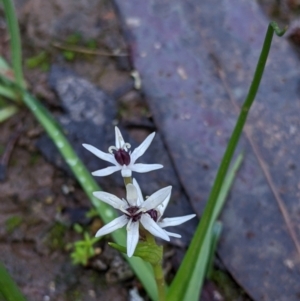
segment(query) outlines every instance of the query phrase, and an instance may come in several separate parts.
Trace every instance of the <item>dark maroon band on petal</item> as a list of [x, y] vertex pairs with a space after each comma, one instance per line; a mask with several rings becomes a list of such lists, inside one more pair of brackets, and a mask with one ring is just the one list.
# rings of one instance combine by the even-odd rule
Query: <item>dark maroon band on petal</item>
[[132, 218], [132, 221], [135, 222], [139, 220], [142, 214], [142, 212], [138, 212], [139, 208], [140, 207], [135, 206], [131, 206], [133, 207], [130, 207], [126, 209], [129, 214], [125, 214], [129, 217]]
[[149, 210], [147, 212], [154, 221], [157, 222], [158, 216], [158, 214], [157, 210], [153, 209]]
[[124, 165], [128, 166], [130, 163], [130, 156], [128, 152], [123, 149], [120, 149], [114, 152], [114, 156], [116, 160], [119, 164], [123, 166]]

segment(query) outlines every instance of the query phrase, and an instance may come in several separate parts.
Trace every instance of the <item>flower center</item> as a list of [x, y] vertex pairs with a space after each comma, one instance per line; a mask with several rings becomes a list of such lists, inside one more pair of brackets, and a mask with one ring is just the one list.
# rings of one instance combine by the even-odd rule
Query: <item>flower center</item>
[[134, 222], [138, 221], [143, 213], [143, 212], [139, 210], [140, 208], [136, 206], [133, 206], [126, 209], [126, 211], [130, 214], [125, 214], [129, 217], [132, 218], [133, 223]]
[[128, 150], [131, 146], [129, 143], [124, 143], [124, 145], [120, 148], [119, 149], [115, 146], [110, 146], [108, 150], [110, 152], [108, 153], [114, 154], [114, 156], [117, 162], [121, 165], [129, 165], [131, 160]]
[[123, 166], [124, 165], [129, 165], [130, 163], [130, 156], [128, 152], [123, 149], [113, 150], [114, 156], [115, 158], [118, 163]]
[[158, 216], [158, 211], [154, 209], [149, 210], [145, 212], [146, 211], [142, 211], [138, 206], [133, 206], [126, 209], [125, 215], [132, 219], [133, 222], [139, 221], [143, 213], [148, 213], [152, 219], [156, 222], [157, 222]]

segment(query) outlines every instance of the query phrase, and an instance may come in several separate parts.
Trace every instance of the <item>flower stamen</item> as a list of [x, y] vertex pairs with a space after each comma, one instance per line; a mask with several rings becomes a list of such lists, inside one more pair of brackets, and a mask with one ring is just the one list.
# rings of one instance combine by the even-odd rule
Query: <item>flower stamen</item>
[[108, 152], [112, 154], [113, 154], [114, 151], [118, 151], [118, 148], [115, 146], [111, 146], [108, 148]]
[[124, 145], [124, 149], [130, 149], [131, 148], [131, 144], [126, 142]]

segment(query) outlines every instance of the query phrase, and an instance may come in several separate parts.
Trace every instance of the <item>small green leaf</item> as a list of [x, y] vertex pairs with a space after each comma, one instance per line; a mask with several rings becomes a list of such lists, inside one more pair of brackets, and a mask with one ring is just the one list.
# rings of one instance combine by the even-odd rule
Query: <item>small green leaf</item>
[[5, 226], [6, 230], [8, 233], [12, 233], [14, 230], [20, 226], [23, 220], [23, 218], [19, 216], [12, 216], [5, 221]]
[[[138, 257], [139, 257], [145, 261], [151, 263], [149, 264], [155, 265], [162, 261], [163, 251], [163, 247], [158, 245], [147, 242], [139, 242], [137, 246], [133, 255], [133, 256]], [[125, 254], [127, 253], [127, 248], [125, 247], [112, 242], [107, 243], [115, 249]]]
[[44, 51], [43, 51], [38, 54], [37, 55], [27, 59], [25, 62], [25, 63], [27, 67], [32, 69], [37, 67], [41, 67], [46, 63], [48, 62], [48, 66], [49, 64], [48, 60], [49, 60], [47, 53]]
[[63, 55], [65, 59], [69, 61], [73, 61], [75, 57], [75, 53], [74, 52], [65, 50], [64, 52], [63, 50]]
[[116, 243], [110, 242], [108, 242], [108, 245], [117, 250], [125, 254], [127, 253], [127, 248]]
[[96, 40], [92, 39], [91, 39], [87, 41], [86, 46], [88, 49], [93, 50], [97, 49], [97, 44]]
[[75, 223], [73, 227], [76, 232], [80, 234], [83, 233], [83, 229], [82, 226], [76, 223], [76, 225]]
[[82, 40], [82, 35], [78, 32], [76, 32], [70, 35], [66, 38], [66, 42], [69, 44], [76, 45]]
[[133, 255], [141, 258], [147, 262], [152, 263], [150, 264], [155, 265], [161, 262], [162, 261], [163, 253], [163, 247], [158, 245], [146, 242], [139, 242]]

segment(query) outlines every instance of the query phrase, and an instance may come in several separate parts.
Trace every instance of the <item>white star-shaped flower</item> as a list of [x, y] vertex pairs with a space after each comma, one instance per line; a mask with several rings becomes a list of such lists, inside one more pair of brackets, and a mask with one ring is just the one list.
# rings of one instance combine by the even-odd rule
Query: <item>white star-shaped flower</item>
[[153, 235], [168, 241], [170, 240], [169, 236], [180, 237], [178, 234], [168, 232], [163, 229], [165, 227], [178, 225], [185, 222], [195, 216], [195, 214], [184, 216], [183, 217], [169, 218], [161, 220], [161, 216], [165, 209], [165, 207], [169, 201], [172, 187], [170, 186], [160, 189], [144, 201], [141, 192], [140, 188], [134, 178], [133, 183], [126, 186], [126, 199], [121, 199], [109, 193], [103, 192], [93, 192], [94, 196], [98, 198], [102, 201], [123, 212], [124, 214], [104, 226], [96, 233], [96, 237], [102, 236], [121, 228], [127, 224], [127, 254], [130, 258], [134, 253], [137, 244], [139, 240], [139, 223], [141, 223], [143, 227]]
[[151, 143], [155, 135], [155, 132], [151, 134], [144, 140], [140, 146], [136, 148], [133, 152], [129, 152], [130, 144], [125, 142], [118, 127], [115, 127], [115, 146], [110, 146], [108, 150], [110, 153], [105, 153], [91, 145], [87, 144], [82, 144], [85, 148], [101, 159], [110, 162], [116, 166], [113, 166], [98, 170], [92, 173], [92, 175], [97, 176], [104, 176], [109, 175], [115, 172], [121, 170], [122, 177], [131, 177], [133, 171], [143, 173], [155, 170], [164, 167], [160, 164], [149, 164], [135, 163], [138, 158], [143, 155]]

